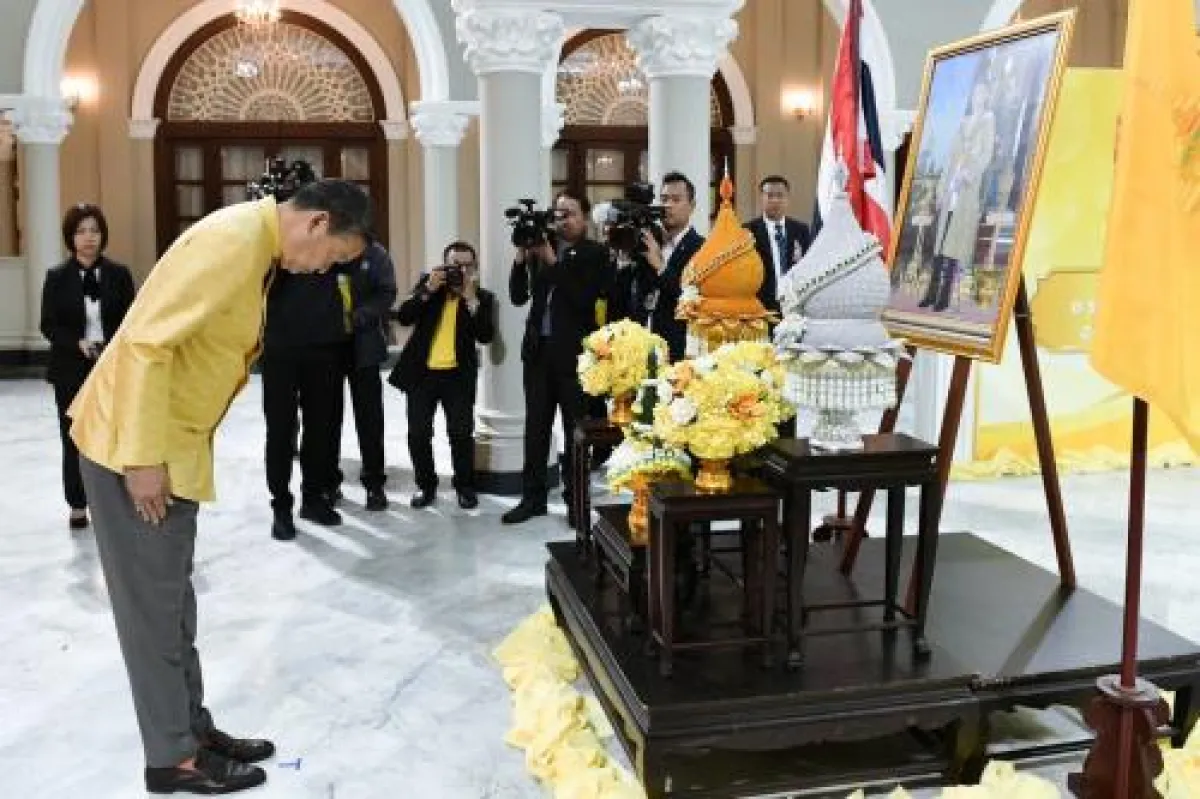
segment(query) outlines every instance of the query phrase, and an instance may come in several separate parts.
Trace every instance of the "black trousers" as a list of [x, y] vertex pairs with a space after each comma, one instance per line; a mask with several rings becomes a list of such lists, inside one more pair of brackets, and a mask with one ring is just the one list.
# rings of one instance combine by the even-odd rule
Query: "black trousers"
[[[524, 464], [523, 473], [523, 498], [536, 503], [545, 502], [548, 491], [548, 461], [555, 411], [561, 414], [564, 446], [570, 449], [575, 422], [584, 414], [584, 396], [574, 369], [567, 369], [555, 364], [546, 352], [550, 348], [544, 345], [531, 359], [524, 362], [523, 378], [525, 399]], [[563, 478], [564, 496], [570, 508], [573, 493], [572, 472], [566, 455], [559, 453], [560, 472]]]
[[[346, 373], [349, 386], [355, 427], [361, 458], [360, 481], [366, 490], [382, 489], [386, 481], [384, 443], [384, 427], [383, 384], [379, 366], [357, 367], [353, 362], [353, 348], [351, 347]], [[336, 483], [340, 485], [343, 475], [338, 468]]]
[[474, 439], [473, 430], [476, 375], [474, 370], [453, 369], [449, 370], [430, 370], [407, 393], [408, 445], [414, 471], [414, 481], [421, 491], [435, 491], [438, 483], [433, 452], [434, 418], [439, 403], [444, 410], [453, 466], [453, 486], [457, 489], [474, 489]]
[[80, 472], [79, 452], [70, 436], [71, 419], [67, 416], [67, 412], [90, 372], [90, 367], [81, 367], [77, 373], [58, 377], [53, 385], [62, 445], [62, 479], [65, 499], [72, 510], [86, 510], [88, 503]]
[[264, 414], [266, 419], [266, 473], [274, 511], [282, 513], [291, 512], [294, 502], [290, 487], [297, 426], [301, 419], [303, 432], [299, 444], [302, 479], [302, 498], [306, 502], [315, 500], [336, 487], [343, 407], [344, 349], [339, 345], [278, 349], [264, 352], [261, 363]]

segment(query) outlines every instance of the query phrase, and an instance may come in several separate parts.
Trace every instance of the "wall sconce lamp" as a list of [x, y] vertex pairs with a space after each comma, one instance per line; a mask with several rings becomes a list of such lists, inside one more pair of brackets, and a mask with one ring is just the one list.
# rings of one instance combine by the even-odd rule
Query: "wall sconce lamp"
[[63, 100], [73, 112], [81, 103], [93, 101], [97, 94], [96, 82], [93, 78], [77, 76], [68, 76], [63, 79], [60, 86], [60, 90]]
[[783, 109], [788, 114], [799, 121], [807, 118], [815, 113], [817, 105], [816, 93], [808, 90], [799, 89], [785, 92], [782, 99]]

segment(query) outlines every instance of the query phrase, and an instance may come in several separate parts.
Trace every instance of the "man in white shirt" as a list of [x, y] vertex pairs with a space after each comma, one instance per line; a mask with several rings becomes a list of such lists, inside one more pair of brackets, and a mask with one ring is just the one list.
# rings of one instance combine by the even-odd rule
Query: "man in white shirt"
[[806, 224], [786, 215], [791, 187], [785, 177], [771, 174], [760, 182], [760, 205], [763, 214], [745, 225], [754, 234], [757, 250], [764, 266], [764, 281], [759, 293], [760, 302], [770, 310], [779, 311], [778, 291], [784, 276], [803, 256], [810, 244], [810, 231]]

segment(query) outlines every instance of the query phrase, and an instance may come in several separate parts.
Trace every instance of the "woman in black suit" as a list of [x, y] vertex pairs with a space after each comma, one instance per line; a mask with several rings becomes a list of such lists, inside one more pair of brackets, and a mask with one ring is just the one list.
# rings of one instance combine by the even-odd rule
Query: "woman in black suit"
[[66, 413], [93, 367], [105, 344], [112, 339], [134, 300], [135, 290], [132, 276], [127, 268], [103, 256], [108, 240], [108, 225], [100, 208], [90, 204], [77, 204], [67, 212], [62, 227], [64, 243], [72, 257], [47, 272], [43, 288], [40, 329], [50, 346], [47, 380], [53, 385], [59, 417], [63, 459], [62, 468], [65, 497], [70, 507], [70, 527], [77, 530], [88, 526], [87, 501], [79, 470], [79, 454], [69, 434], [70, 422]]

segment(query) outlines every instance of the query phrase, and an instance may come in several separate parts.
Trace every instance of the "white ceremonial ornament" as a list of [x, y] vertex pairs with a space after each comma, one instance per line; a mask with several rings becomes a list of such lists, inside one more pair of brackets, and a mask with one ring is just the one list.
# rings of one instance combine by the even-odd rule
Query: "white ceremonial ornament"
[[779, 294], [784, 318], [774, 331], [775, 345], [785, 363], [789, 379], [783, 395], [799, 410], [814, 410], [818, 421], [809, 441], [816, 449], [851, 450], [863, 447], [862, 432], [856, 419], [859, 413], [894, 408], [897, 399], [895, 371], [900, 358], [907, 357], [903, 342], [890, 338], [880, 319], [890, 297], [890, 285], [877, 238], [861, 229], [851, 209], [845, 187], [849, 173], [839, 161], [829, 215], [809, 251], [783, 278]]

